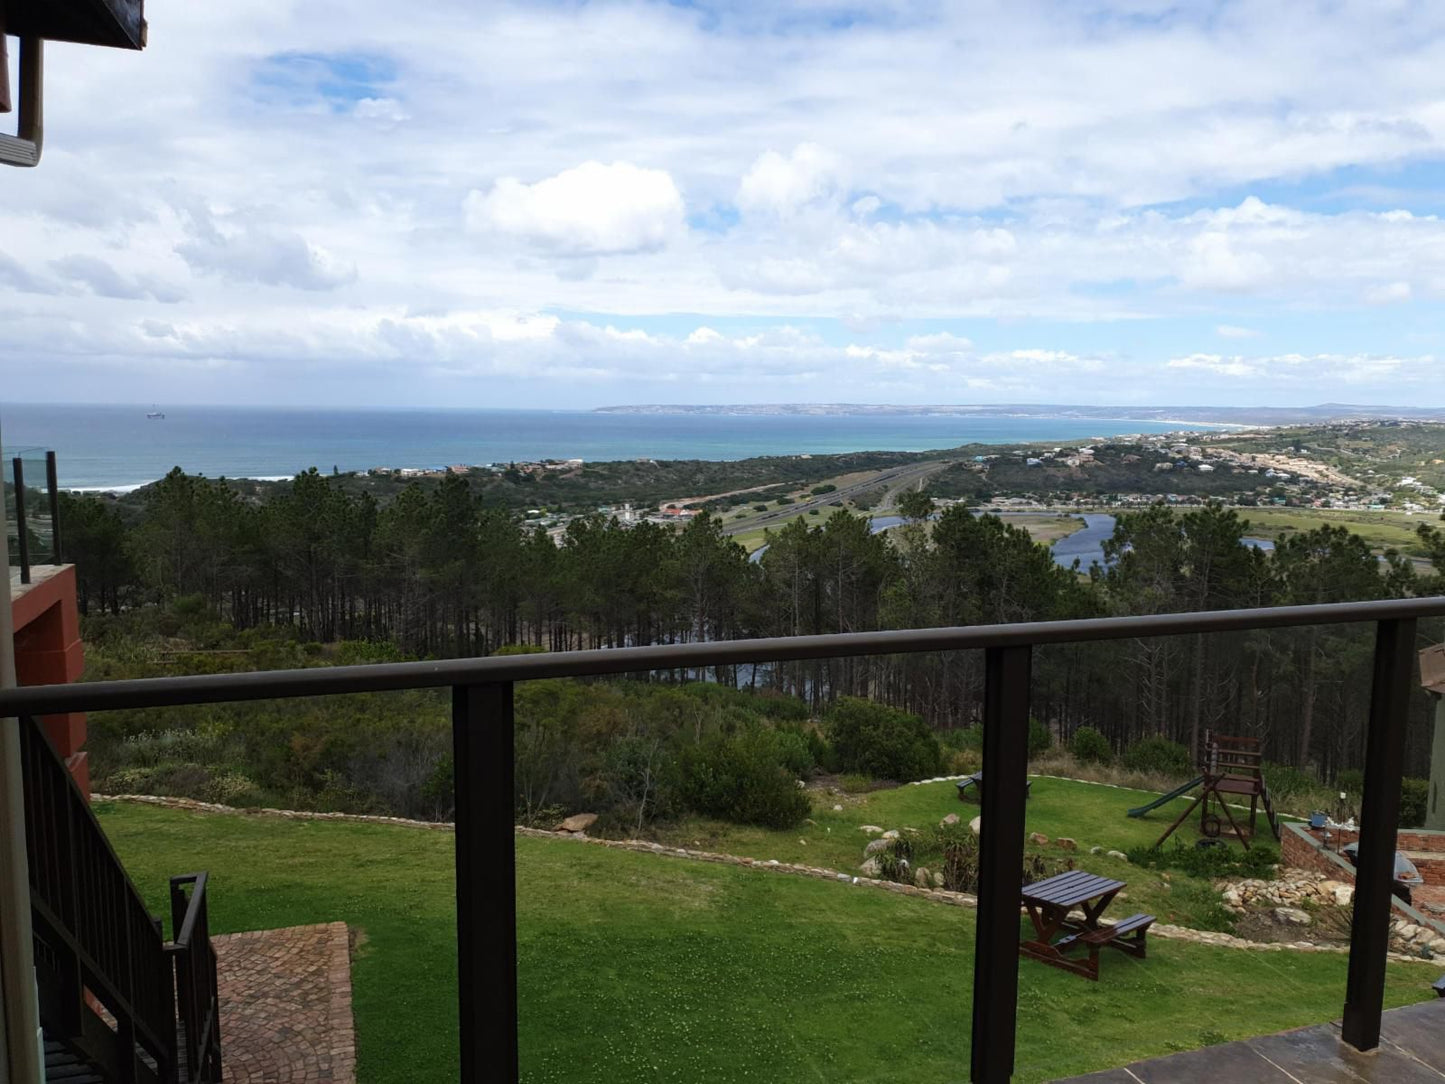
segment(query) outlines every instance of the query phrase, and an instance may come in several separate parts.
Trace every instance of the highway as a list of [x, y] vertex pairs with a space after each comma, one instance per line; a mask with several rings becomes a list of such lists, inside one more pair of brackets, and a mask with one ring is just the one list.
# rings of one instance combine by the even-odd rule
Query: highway
[[948, 465], [942, 461], [927, 461], [881, 471], [864, 480], [841, 487], [833, 491], [751, 517], [744, 521], [733, 521], [724, 527], [724, 534], [734, 535], [778, 524], [817, 509], [821, 510], [838, 503], [845, 502], [882, 486], [887, 487], [888, 493], [871, 512], [881, 512], [890, 507], [897, 493], [916, 486]]

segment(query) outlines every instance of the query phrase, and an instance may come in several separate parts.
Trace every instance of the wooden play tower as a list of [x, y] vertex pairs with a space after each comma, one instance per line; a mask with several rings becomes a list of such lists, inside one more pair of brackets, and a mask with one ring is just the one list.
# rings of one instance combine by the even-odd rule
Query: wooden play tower
[[[1202, 753], [1200, 795], [1166, 830], [1154, 846], [1159, 846], [1200, 807], [1200, 831], [1205, 837], [1216, 838], [1221, 835], [1225, 822], [1247, 850], [1255, 833], [1258, 812], [1261, 804], [1276, 841], [1280, 839], [1279, 825], [1263, 775], [1260, 742], [1256, 738], [1221, 735], [1206, 730]], [[1229, 797], [1249, 798], [1250, 807], [1247, 833], [1236, 821], [1229, 804]]]

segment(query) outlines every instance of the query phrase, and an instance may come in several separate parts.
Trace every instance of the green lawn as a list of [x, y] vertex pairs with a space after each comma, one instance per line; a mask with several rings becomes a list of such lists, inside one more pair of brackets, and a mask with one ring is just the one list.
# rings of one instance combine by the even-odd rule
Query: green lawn
[[[1091, 846], [1120, 851], [1153, 843], [1187, 804], [1179, 799], [1139, 819], [1128, 818], [1125, 811], [1159, 797], [1155, 793], [1035, 777], [1028, 806], [1027, 830], [1049, 836], [1049, 847], [1028, 846], [1030, 852], [1062, 857], [1053, 841], [1059, 837], [1073, 838], [1079, 847], [1073, 856], [1080, 867], [1128, 882], [1124, 897], [1131, 907], [1155, 913], [1161, 920], [1198, 928], [1219, 929], [1227, 922], [1217, 894], [1206, 880], [1173, 873], [1168, 880], [1106, 854], [1090, 855]], [[795, 831], [776, 831], [694, 818], [659, 831], [659, 839], [672, 845], [813, 865], [856, 873], [869, 838], [859, 827], [869, 824], [888, 829], [916, 828], [923, 839], [947, 813], [956, 813], [966, 821], [980, 813], [976, 798], [960, 803], [954, 782], [905, 786], [854, 797], [817, 796], [811, 824]], [[1196, 820], [1192, 818], [1171, 837], [1189, 844], [1198, 838]], [[1262, 841], [1256, 844], [1277, 854], [1277, 846], [1268, 834], [1261, 814]], [[842, 812], [833, 811], [834, 804], [843, 804]]]
[[1433, 517], [1427, 514], [1408, 516], [1402, 512], [1318, 509], [1281, 508], [1239, 508], [1240, 515], [1249, 520], [1251, 536], [1273, 539], [1282, 534], [1289, 535], [1315, 529], [1322, 526], [1342, 526], [1359, 535], [1376, 551], [1394, 547], [1407, 555], [1424, 553], [1416, 531], [1419, 523], [1433, 523]]
[[[962, 1079], [967, 1075], [973, 912], [867, 888], [523, 837], [518, 845], [520, 975], [524, 1080], [591, 1082]], [[113, 803], [98, 810], [105, 829], [153, 907], [161, 908], [167, 876], [203, 867], [212, 871], [211, 926], [219, 933], [343, 919], [364, 936], [352, 971], [362, 1082], [441, 1081], [456, 1076], [451, 835], [392, 827], [187, 813]], [[1331, 1019], [1342, 1005], [1346, 963], [1342, 955], [1213, 949], [1155, 939], [1145, 962], [1108, 953], [1099, 984], [1022, 961], [1018, 1079], [1036, 1082], [1147, 1056]], [[1387, 999], [1394, 1006], [1425, 998], [1433, 969], [1392, 964]]]

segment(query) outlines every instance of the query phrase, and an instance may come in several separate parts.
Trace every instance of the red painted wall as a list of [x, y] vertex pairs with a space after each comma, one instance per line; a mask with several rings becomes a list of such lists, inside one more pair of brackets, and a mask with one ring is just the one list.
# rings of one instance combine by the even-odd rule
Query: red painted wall
[[[65, 566], [29, 586], [12, 604], [16, 669], [19, 685], [67, 683], [78, 679], [83, 669], [83, 645], [80, 634], [74, 566]], [[87, 737], [86, 719], [83, 713], [45, 716], [42, 720], [52, 741], [84, 793], [89, 796], [90, 791], [87, 755], [83, 748]]]

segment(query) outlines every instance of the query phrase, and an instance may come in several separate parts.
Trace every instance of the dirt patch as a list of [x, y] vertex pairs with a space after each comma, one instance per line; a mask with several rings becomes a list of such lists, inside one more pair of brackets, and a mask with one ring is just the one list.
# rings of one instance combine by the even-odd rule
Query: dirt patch
[[1348, 945], [1350, 938], [1350, 907], [1327, 907], [1306, 910], [1312, 921], [1307, 925], [1300, 925], [1281, 921], [1275, 917], [1273, 908], [1252, 910], [1235, 920], [1235, 936], [1258, 943], [1292, 943], [1303, 941], [1331, 945]]

